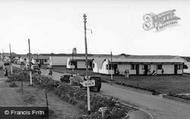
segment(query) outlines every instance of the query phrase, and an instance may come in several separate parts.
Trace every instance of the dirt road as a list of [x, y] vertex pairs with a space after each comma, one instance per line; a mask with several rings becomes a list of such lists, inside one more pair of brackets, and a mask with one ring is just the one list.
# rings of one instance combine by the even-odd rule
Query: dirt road
[[[111, 96], [116, 97], [127, 103], [129, 103], [133, 105], [135, 105], [151, 113], [155, 119], [190, 119], [190, 105], [188, 104], [183, 103], [166, 99], [163, 98], [158, 96], [153, 96], [149, 94], [145, 94], [140, 92], [137, 92], [133, 90], [130, 90], [130, 88], [128, 88], [116, 85], [112, 85], [104, 83], [103, 83], [101, 91], [102, 94]], [[59, 80], [59, 78], [61, 75], [60, 73], [54, 72], [52, 77], [56, 80]], [[42, 70], [43, 74], [47, 74], [48, 73], [46, 70]]]

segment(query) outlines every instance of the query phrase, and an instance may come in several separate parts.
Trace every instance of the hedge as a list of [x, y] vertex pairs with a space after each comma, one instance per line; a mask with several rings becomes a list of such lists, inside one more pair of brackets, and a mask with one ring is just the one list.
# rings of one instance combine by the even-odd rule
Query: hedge
[[[87, 114], [87, 95], [86, 91], [81, 89], [78, 87], [69, 85], [69, 84], [58, 82], [60, 81], [56, 81], [49, 77], [43, 76], [36, 74], [37, 75], [33, 75], [33, 80], [34, 84], [38, 86], [43, 89], [45, 89], [49, 91], [52, 91], [63, 100], [73, 105], [75, 105], [86, 113], [83, 114]], [[95, 94], [91, 93], [91, 113], [90, 115], [82, 116], [78, 117], [81, 119], [101, 119], [101, 113], [98, 111], [100, 107], [107, 107], [107, 111], [105, 113], [105, 119], [120, 119], [125, 117], [127, 112], [130, 110], [134, 109], [133, 108], [125, 106], [122, 105], [116, 98], [110, 97], [105, 96], [100, 94]], [[14, 75], [9, 76], [9, 80], [12, 81], [21, 81], [23, 80], [28, 81], [27, 79], [28, 73], [26, 76], [26, 73], [22, 71], [18, 72], [13, 74]]]

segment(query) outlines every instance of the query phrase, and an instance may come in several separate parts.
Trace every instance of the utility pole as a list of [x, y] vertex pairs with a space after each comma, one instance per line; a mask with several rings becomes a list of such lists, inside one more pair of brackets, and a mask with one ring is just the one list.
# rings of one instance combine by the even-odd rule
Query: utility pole
[[111, 52], [111, 80], [113, 80], [113, 72], [112, 69], [113, 71], [112, 60], [112, 50]]
[[86, 30], [87, 17], [86, 14], [83, 15], [84, 19], [84, 31], [85, 45], [85, 54], [86, 68], [86, 76], [88, 76], [88, 61], [87, 48], [87, 41], [86, 32], [87, 28]]
[[2, 61], [4, 61], [4, 50], [2, 48]]
[[13, 73], [12, 62], [12, 57], [11, 48], [11, 44], [9, 44], [10, 56], [10, 65], [11, 75]]
[[33, 85], [32, 78], [31, 64], [31, 54], [30, 43], [30, 39], [28, 39], [28, 43], [29, 51], [28, 58], [29, 56], [29, 70], [30, 84], [28, 85], [32, 86]]
[[[86, 66], [86, 76], [87, 80], [89, 80], [88, 77], [88, 57], [87, 53], [88, 55], [87, 50], [87, 43], [86, 30], [87, 17], [85, 13], [83, 16], [84, 20], [84, 33], [85, 47], [85, 60], [86, 64], [85, 62]], [[88, 110], [88, 114], [90, 114], [90, 90], [88, 85], [87, 88], [87, 96]]]
[[38, 58], [38, 52], [37, 55], [37, 64], [39, 64], [38, 61], [39, 63]]

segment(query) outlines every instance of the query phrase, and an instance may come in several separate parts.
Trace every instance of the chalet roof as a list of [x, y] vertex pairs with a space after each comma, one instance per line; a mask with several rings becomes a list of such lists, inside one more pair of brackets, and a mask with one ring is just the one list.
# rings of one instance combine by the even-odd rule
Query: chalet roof
[[173, 63], [171, 62], [176, 63], [174, 62], [179, 63], [183, 63], [185, 60], [182, 58], [178, 56], [166, 56], [162, 55], [158, 56], [155, 55], [154, 57], [154, 55], [150, 56], [146, 55], [148, 56], [144, 56], [130, 55], [132, 56], [123, 57], [113, 58], [112, 61], [115, 62], [168, 62]]
[[31, 56], [35, 59], [49, 59], [49, 56], [37, 55], [36, 55]]
[[[87, 59], [72, 59], [69, 61], [85, 61]], [[92, 61], [94, 59], [88, 59], [88, 61]]]

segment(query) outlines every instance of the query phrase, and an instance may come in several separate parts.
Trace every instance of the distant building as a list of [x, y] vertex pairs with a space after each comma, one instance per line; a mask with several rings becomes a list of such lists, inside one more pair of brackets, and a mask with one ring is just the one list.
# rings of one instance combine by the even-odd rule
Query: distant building
[[[67, 67], [65, 68], [70, 69], [86, 69], [86, 60], [83, 58], [79, 58], [81, 59], [77, 58], [73, 59], [74, 58], [68, 58], [67, 61]], [[88, 69], [91, 70], [92, 70], [92, 67], [93, 59], [89, 59], [87, 60], [88, 62]]]
[[[73, 54], [75, 55], [71, 54], [53, 54], [49, 55], [49, 65], [55, 67], [68, 67], [68, 68], [70, 67], [68, 63], [69, 60], [74, 59], [81, 60], [85, 59], [85, 54]], [[92, 58], [96, 57], [96, 55], [88, 54], [88, 59], [94, 59]], [[77, 65], [82, 64], [83, 61], [82, 61]], [[78, 61], [73, 61], [76, 62], [80, 62]]]
[[37, 55], [33, 55], [32, 58], [33, 61], [34, 59], [34, 63], [40, 64], [43, 65], [48, 65], [49, 63], [49, 56]]
[[[88, 58], [90, 63], [89, 68], [93, 70], [93, 72], [105, 74], [125, 74], [126, 70], [131, 75], [150, 75], [171, 74], [183, 74], [184, 59], [180, 57], [176, 56], [157, 56], [153, 55], [153, 56], [128, 55], [124, 54], [118, 55], [113, 55], [112, 58], [112, 63], [111, 60], [111, 56], [108, 54], [88, 54]], [[35, 57], [35, 59], [43, 59], [43, 63], [46, 64], [50, 65], [52, 67], [64, 67], [68, 69], [72, 69], [73, 68], [78, 69], [82, 69], [86, 68], [85, 63], [85, 54], [74, 54], [76, 55], [70, 54], [44, 54], [46, 55], [41, 54], [41, 56], [45, 56], [43, 57], [45, 58]]]

